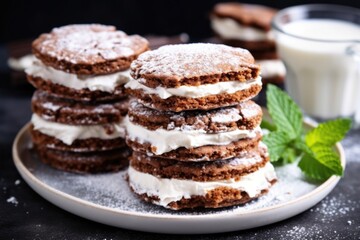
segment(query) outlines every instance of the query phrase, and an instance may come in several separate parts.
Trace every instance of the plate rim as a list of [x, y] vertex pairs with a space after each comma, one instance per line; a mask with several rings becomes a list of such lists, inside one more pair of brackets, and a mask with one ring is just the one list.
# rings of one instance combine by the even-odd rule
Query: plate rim
[[[287, 206], [297, 204], [298, 202], [302, 202], [314, 195], [317, 195], [321, 192], [329, 188], [330, 185], [334, 184], [334, 188], [341, 177], [339, 176], [332, 176], [324, 182], [311, 191], [299, 197], [286, 202], [266, 207], [253, 210], [249, 210], [238, 212], [229, 211], [211, 214], [197, 215], [178, 215], [146, 213], [142, 213], [123, 210], [100, 205], [76, 197], [52, 187], [44, 183], [33, 175], [23, 163], [18, 150], [20, 141], [29, 130], [31, 123], [29, 122], [23, 126], [17, 134], [12, 146], [12, 152], [13, 160], [17, 169], [21, 175], [24, 174], [35, 184], [49, 192], [53, 193], [59, 197], [65, 198], [68, 200], [74, 201], [79, 204], [86, 206], [100, 209], [108, 212], [114, 214], [130, 215], [132, 217], [136, 217], [163, 219], [169, 219], [180, 220], [185, 219], [194, 221], [200, 219], [218, 218], [217, 220], [228, 217], [241, 216], [251, 214], [257, 214], [272, 211]], [[346, 160], [344, 149], [339, 141], [336, 145], [336, 149], [339, 154], [342, 166], [345, 170]], [[22, 176], [32, 189], [48, 201], [54, 204], [37, 191], [26, 181], [27, 179]], [[313, 128], [314, 124], [305, 120], [304, 124]], [[68, 211], [68, 210], [58, 206], [61, 208]]]

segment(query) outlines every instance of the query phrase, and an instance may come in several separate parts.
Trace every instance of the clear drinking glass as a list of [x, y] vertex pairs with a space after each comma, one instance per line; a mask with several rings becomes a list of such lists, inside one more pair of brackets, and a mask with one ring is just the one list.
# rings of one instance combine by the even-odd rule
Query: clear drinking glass
[[272, 26], [279, 55], [284, 62], [287, 71], [285, 87], [289, 94], [301, 107], [305, 114], [318, 120], [325, 120], [340, 117], [355, 117], [360, 122], [360, 19], [360, 9], [338, 5], [322, 4], [312, 4], [290, 7], [279, 11], [273, 20]]

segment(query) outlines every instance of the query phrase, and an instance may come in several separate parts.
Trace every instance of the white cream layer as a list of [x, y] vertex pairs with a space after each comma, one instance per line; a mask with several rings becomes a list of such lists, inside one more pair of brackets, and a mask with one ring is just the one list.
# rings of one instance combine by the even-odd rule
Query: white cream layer
[[[53, 122], [47, 121], [43, 119], [39, 116], [37, 114], [33, 114], [31, 120], [32, 124], [34, 125], [34, 129], [39, 131], [44, 134], [61, 140], [64, 144], [70, 145], [77, 139], [87, 139], [91, 138], [108, 139], [112, 139], [120, 137], [125, 138], [125, 130], [124, 126], [122, 122], [103, 125], [70, 125]], [[113, 130], [112, 134], [108, 134], [106, 129], [110, 129], [109, 128]]]
[[114, 92], [116, 87], [120, 85], [124, 84], [128, 82], [130, 78], [130, 70], [123, 71], [105, 75], [78, 75], [61, 71], [51, 67], [44, 65], [40, 60], [36, 59], [32, 64], [32, 65], [25, 70], [26, 74], [30, 75], [34, 77], [39, 77], [43, 79], [51, 82], [57, 84], [70, 88], [78, 90], [83, 89], [89, 89], [90, 91], [94, 91], [98, 90], [106, 92]]
[[225, 93], [232, 94], [238, 91], [249, 89], [252, 85], [262, 85], [261, 78], [260, 76], [255, 79], [249, 80], [245, 82], [236, 81], [220, 82], [213, 84], [205, 84], [197, 86], [181, 86], [177, 88], [166, 88], [162, 87], [150, 88], [140, 83], [142, 79], [138, 80], [131, 79], [125, 86], [126, 88], [135, 89], [139, 89], [143, 90], [147, 94], [154, 94], [158, 95], [162, 99], [166, 99], [170, 97], [175, 96], [191, 98], [197, 98]]
[[214, 17], [211, 21], [211, 25], [213, 30], [218, 34], [219, 34], [221, 38], [226, 39], [238, 40], [247, 41], [257, 41], [272, 40], [273, 36], [271, 32], [267, 32], [253, 27], [245, 26], [242, 25], [230, 18], [222, 18]]
[[255, 62], [261, 66], [261, 76], [264, 78], [268, 78], [280, 76], [285, 76], [286, 72], [285, 66], [281, 60], [276, 59], [274, 60], [260, 60]]
[[255, 172], [243, 176], [237, 181], [233, 179], [217, 181], [202, 182], [190, 180], [171, 179], [159, 178], [149, 174], [140, 172], [130, 166], [128, 170], [129, 181], [130, 185], [137, 194], [143, 194], [145, 193], [149, 196], [155, 196], [159, 198], [158, 204], [165, 207], [171, 202], [179, 200], [183, 198], [188, 199], [194, 196], [205, 196], [210, 191], [220, 187], [225, 187], [246, 192], [251, 198], [256, 197], [263, 190], [268, 189], [272, 184], [269, 182], [276, 179], [276, 174], [274, 168], [271, 163], [267, 163], [266, 165]]
[[157, 155], [160, 155], [166, 152], [183, 147], [187, 148], [198, 147], [208, 145], [226, 145], [244, 138], [255, 138], [257, 133], [261, 133], [260, 127], [258, 127], [253, 130], [237, 130], [225, 132], [209, 134], [202, 130], [192, 130], [180, 129], [168, 130], [161, 128], [154, 130], [150, 130], [140, 125], [132, 123], [128, 116], [123, 120], [127, 131], [127, 137], [132, 140], [141, 143], [150, 143], [155, 149], [153, 153]]

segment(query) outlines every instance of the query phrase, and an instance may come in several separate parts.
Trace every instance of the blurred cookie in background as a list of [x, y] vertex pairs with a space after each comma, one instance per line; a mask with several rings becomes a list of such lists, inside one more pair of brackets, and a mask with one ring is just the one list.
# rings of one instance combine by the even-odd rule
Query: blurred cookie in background
[[245, 48], [249, 50], [253, 55], [256, 61], [261, 66], [262, 76], [263, 83], [272, 83], [279, 84], [283, 83], [285, 76], [285, 67], [278, 57], [275, 44], [271, 30], [271, 21], [277, 10], [272, 8], [260, 5], [246, 4], [231, 2], [226, 3], [220, 3], [215, 5], [211, 14], [211, 26], [217, 37], [209, 39], [212, 42], [223, 43], [231, 46]]

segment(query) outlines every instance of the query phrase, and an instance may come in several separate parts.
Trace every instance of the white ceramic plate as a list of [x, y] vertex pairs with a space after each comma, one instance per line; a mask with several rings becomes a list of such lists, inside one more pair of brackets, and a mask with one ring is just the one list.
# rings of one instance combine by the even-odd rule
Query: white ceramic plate
[[[54, 204], [72, 213], [94, 221], [113, 226], [142, 231], [162, 233], [185, 234], [216, 233], [247, 229], [277, 222], [289, 218], [306, 210], [318, 203], [335, 187], [340, 178], [335, 175], [322, 184], [308, 183], [304, 178], [296, 165], [287, 165], [283, 167], [277, 167], [278, 182], [271, 188], [268, 194], [244, 206], [231, 207], [215, 210], [202, 210], [172, 211], [140, 201], [129, 189], [125, 179], [126, 171], [116, 173], [88, 175], [81, 175], [64, 172], [53, 169], [43, 164], [38, 160], [37, 156], [31, 149], [31, 141], [28, 124], [21, 129], [16, 138], [13, 145], [13, 159], [18, 170], [24, 179], [38, 194]], [[337, 143], [336, 148], [340, 155], [343, 166], [345, 166], [345, 156], [341, 145]]]

